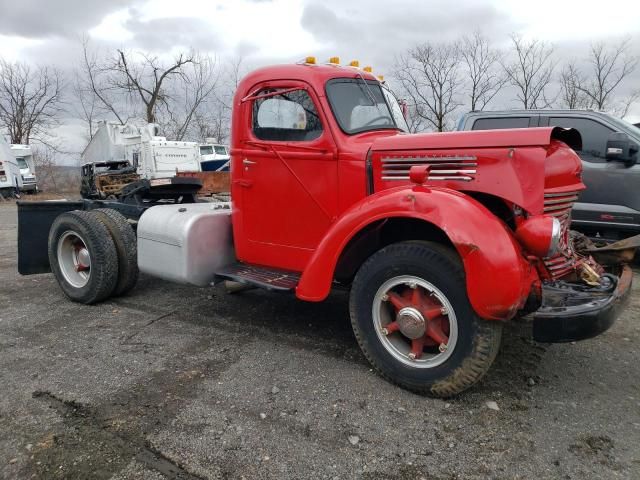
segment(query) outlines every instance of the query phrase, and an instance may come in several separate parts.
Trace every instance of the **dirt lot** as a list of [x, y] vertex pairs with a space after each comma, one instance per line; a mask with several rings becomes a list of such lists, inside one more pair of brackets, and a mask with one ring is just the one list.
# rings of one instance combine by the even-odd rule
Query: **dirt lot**
[[[640, 278], [636, 278], [635, 297], [630, 308], [610, 331], [594, 340], [573, 344], [548, 346], [531, 343], [525, 324], [507, 328], [501, 354], [486, 380], [462, 397], [447, 401], [424, 398], [392, 386], [373, 373], [359, 351], [349, 326], [345, 293], [336, 293], [323, 304], [306, 304], [287, 296], [253, 291], [229, 296], [221, 289], [193, 289], [144, 277], [131, 295], [88, 308], [65, 300], [51, 275], [20, 277], [16, 271], [16, 207], [0, 204], [0, 478], [154, 479], [283, 478], [443, 479], [640, 478], [640, 325]], [[487, 402], [496, 402], [499, 410], [488, 409]]]

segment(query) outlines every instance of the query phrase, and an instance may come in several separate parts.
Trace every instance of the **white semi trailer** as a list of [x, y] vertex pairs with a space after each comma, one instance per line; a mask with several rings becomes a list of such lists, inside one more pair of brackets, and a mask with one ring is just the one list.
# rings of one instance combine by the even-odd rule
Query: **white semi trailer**
[[178, 172], [201, 172], [199, 146], [197, 142], [173, 141], [157, 135], [158, 129], [157, 125], [151, 124], [139, 126], [132, 124], [121, 125], [115, 122], [101, 122], [94, 136], [81, 155], [83, 164], [122, 161], [126, 160], [134, 167], [141, 178], [149, 180], [174, 177]]

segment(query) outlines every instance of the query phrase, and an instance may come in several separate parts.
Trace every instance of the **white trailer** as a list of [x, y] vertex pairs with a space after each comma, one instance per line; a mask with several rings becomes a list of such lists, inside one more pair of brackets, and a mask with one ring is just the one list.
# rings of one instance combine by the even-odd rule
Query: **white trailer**
[[0, 134], [0, 195], [7, 197], [14, 196], [19, 193], [23, 186], [23, 182], [18, 163], [5, 139]]
[[172, 141], [157, 135], [157, 125], [151, 124], [140, 126], [132, 124], [121, 125], [115, 122], [101, 122], [93, 138], [82, 153], [82, 164], [126, 160], [133, 166], [141, 177], [149, 180], [176, 176], [176, 172], [201, 172], [199, 147], [196, 142]]
[[17, 144], [12, 144], [11, 147], [12, 152], [15, 157], [19, 167], [23, 182], [22, 191], [36, 193], [38, 192], [37, 182], [35, 172], [35, 163], [33, 157], [31, 148], [29, 145]]

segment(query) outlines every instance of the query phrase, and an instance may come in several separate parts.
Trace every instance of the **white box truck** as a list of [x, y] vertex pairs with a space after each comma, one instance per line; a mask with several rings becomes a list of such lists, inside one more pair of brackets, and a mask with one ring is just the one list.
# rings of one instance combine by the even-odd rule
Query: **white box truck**
[[23, 186], [23, 182], [18, 163], [11, 149], [5, 139], [0, 134], [0, 194], [3, 197], [11, 197], [19, 195], [20, 192]]
[[38, 187], [35, 172], [35, 164], [31, 148], [29, 145], [17, 144], [12, 144], [11, 149], [16, 159], [19, 168], [23, 183], [22, 191], [33, 193], [38, 193]]

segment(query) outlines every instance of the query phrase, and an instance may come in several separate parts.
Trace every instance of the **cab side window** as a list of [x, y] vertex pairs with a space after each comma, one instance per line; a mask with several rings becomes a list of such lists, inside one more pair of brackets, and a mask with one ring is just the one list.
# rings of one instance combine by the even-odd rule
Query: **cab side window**
[[267, 89], [258, 93], [257, 96], [264, 95], [268, 96], [254, 100], [252, 126], [254, 135], [260, 140], [285, 141], [308, 141], [316, 139], [322, 134], [322, 125], [316, 108], [308, 93], [304, 90], [298, 90], [272, 95], [277, 90]]
[[549, 119], [549, 126], [557, 126], [567, 128], [575, 128], [580, 134], [582, 138], [582, 153], [587, 155], [581, 156], [585, 160], [595, 162], [604, 162], [607, 139], [614, 130], [594, 120], [580, 118], [562, 117], [553, 117]]
[[522, 128], [526, 128], [530, 126], [530, 117], [500, 117], [498, 118], [483, 118], [476, 120], [472, 127], [472, 130], [484, 130], [501, 129]]

